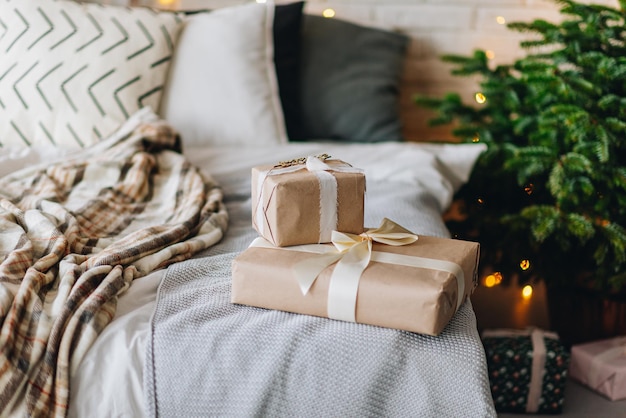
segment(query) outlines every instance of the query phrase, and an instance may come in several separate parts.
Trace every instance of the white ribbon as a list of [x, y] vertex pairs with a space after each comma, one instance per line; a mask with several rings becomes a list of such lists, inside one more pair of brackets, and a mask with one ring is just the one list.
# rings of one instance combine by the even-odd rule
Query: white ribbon
[[532, 327], [525, 330], [504, 329], [492, 330], [485, 330], [482, 335], [483, 338], [488, 337], [507, 337], [530, 336], [533, 350], [533, 356], [531, 366], [531, 376], [529, 384], [529, 389], [526, 406], [526, 412], [531, 413], [536, 413], [539, 407], [539, 402], [543, 388], [543, 378], [546, 359], [546, 348], [544, 338], [558, 339], [558, 334]]
[[264, 210], [259, 210], [262, 206], [265, 199], [263, 191], [263, 186], [268, 176], [297, 172], [305, 169], [315, 174], [318, 179], [320, 194], [319, 210], [320, 216], [320, 232], [318, 242], [329, 242], [331, 239], [332, 231], [337, 228], [337, 209], [338, 199], [336, 178], [329, 172], [358, 173], [363, 173], [363, 170], [352, 166], [339, 160], [329, 160], [338, 163], [330, 165], [317, 156], [309, 156], [304, 159], [304, 163], [295, 163], [292, 165], [282, 166], [278, 166], [266, 171], [260, 172], [257, 181], [257, 188], [259, 195], [255, 216], [255, 222], [260, 234], [265, 236], [266, 232], [265, 227], [266, 223]]
[[463, 270], [458, 264], [452, 262], [422, 257], [376, 251], [372, 251], [372, 241], [388, 245], [398, 246], [410, 244], [416, 241], [418, 237], [391, 221], [385, 218], [379, 228], [369, 230], [359, 235], [350, 234], [333, 231], [332, 238], [333, 245], [304, 245], [285, 247], [275, 247], [261, 238], [257, 238], [250, 246], [255, 247], [275, 248], [283, 250], [315, 253], [319, 255], [305, 259], [294, 266], [294, 274], [303, 294], [306, 295], [321, 272], [333, 263], [337, 263], [330, 278], [327, 305], [328, 318], [356, 322], [356, 303], [360, 278], [371, 261], [444, 271], [448, 272], [456, 278], [458, 295], [456, 308], [458, 309], [463, 301], [465, 292], [465, 282]]

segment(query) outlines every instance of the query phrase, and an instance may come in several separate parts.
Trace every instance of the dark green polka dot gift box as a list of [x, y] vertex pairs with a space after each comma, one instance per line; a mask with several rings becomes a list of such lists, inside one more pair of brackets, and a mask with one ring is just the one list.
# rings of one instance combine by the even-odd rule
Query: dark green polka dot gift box
[[487, 360], [490, 385], [495, 407], [498, 412], [545, 414], [558, 414], [562, 412], [565, 386], [570, 355], [556, 334], [535, 328], [530, 328], [525, 330], [503, 329], [486, 330], [481, 334]]

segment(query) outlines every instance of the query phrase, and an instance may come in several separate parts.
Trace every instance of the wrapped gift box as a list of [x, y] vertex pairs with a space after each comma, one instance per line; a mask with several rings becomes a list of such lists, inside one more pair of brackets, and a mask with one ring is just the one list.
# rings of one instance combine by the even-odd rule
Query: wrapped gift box
[[364, 211], [365, 177], [361, 170], [339, 160], [324, 159], [328, 156], [323, 156], [284, 162], [274, 166], [261, 166], [252, 168], [252, 224], [261, 236], [276, 246], [286, 246], [304, 244], [329, 243], [332, 230], [358, 234], [364, 231]]
[[495, 407], [498, 412], [548, 414], [557, 414], [562, 412], [564, 393], [569, 361], [569, 353], [556, 334], [536, 329], [518, 330], [500, 329], [483, 331], [482, 338], [487, 359], [489, 378]]
[[[375, 242], [371, 245], [371, 258], [362, 273], [349, 272], [354, 261], [352, 250], [338, 255], [336, 247], [330, 244], [322, 244], [286, 247], [276, 247], [260, 237], [233, 261], [232, 302], [241, 304], [375, 325], [437, 336], [451, 319], [458, 308], [473, 291], [476, 281], [479, 244], [460, 240], [421, 236], [416, 241], [405, 245], [392, 245]], [[308, 289], [302, 289], [302, 277], [312, 277], [313, 281]], [[358, 251], [366, 252], [367, 242]], [[347, 307], [343, 315], [344, 299]], [[346, 263], [336, 257], [345, 257]]]
[[612, 400], [626, 399], [626, 336], [573, 345], [571, 349], [570, 376], [574, 379]]

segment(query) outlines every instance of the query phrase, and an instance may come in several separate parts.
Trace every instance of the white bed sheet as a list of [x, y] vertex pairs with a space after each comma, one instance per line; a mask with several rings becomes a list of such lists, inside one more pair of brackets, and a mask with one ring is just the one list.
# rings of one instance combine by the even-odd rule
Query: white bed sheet
[[[439, 212], [443, 213], [450, 203], [454, 192], [466, 181], [476, 157], [484, 148], [475, 144], [458, 145], [398, 143], [363, 144], [314, 143], [293, 143], [274, 147], [254, 148], [227, 148], [221, 149], [195, 148], [183, 150], [191, 162], [200, 167], [223, 186], [227, 206], [231, 197], [250, 195], [250, 168], [256, 165], [269, 164], [304, 156], [326, 153], [364, 169], [368, 180], [397, 182], [428, 191], [436, 198]], [[164, 275], [163, 269], [138, 280], [119, 298], [117, 313], [113, 321], [107, 326], [87, 353], [78, 368], [72, 372], [69, 417], [140, 417], [145, 415], [143, 388], [143, 375], [144, 357], [150, 330], [150, 318], [154, 309], [159, 284]]]

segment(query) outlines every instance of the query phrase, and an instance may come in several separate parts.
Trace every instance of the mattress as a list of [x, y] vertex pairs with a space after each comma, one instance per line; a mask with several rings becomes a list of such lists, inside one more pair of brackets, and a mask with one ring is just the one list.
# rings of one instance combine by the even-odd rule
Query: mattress
[[[234, 307], [227, 303], [229, 262], [257, 236], [251, 225], [250, 167], [311, 155], [326, 153], [365, 170], [367, 181], [365, 226], [376, 226], [384, 216], [392, 219], [419, 235], [450, 237], [441, 216], [450, 205], [454, 192], [466, 181], [476, 157], [482, 150], [481, 146], [396, 143], [352, 144], [318, 141], [259, 148], [191, 148], [183, 150], [188, 159], [221, 185], [230, 220], [226, 235], [221, 242], [190, 260], [150, 274], [135, 281], [119, 299], [115, 318], [100, 334], [81, 362], [71, 373], [70, 417], [101, 416], [131, 417], [152, 416], [330, 416], [335, 415], [394, 416], [468, 416], [495, 416], [489, 388], [484, 354], [470, 300], [465, 303], [441, 335], [434, 337], [302, 315]], [[340, 371], [345, 379], [368, 380], [367, 387], [326, 391], [304, 390], [290, 372], [277, 372], [301, 361], [297, 356], [310, 356], [311, 347], [326, 347], [334, 341], [327, 336], [338, 330], [342, 332], [341, 344], [365, 344], [369, 340], [379, 340], [380, 347], [372, 346], [367, 350], [385, 350], [368, 362], [373, 368], [371, 373], [352, 375], [354, 368]], [[264, 354], [261, 362], [258, 349], [240, 348], [234, 341], [254, 339], [258, 332], [266, 333], [282, 329], [280, 347], [290, 346], [296, 338], [301, 348], [289, 350], [292, 356]], [[323, 357], [309, 364], [318, 371], [300, 383], [309, 385], [324, 384], [319, 379], [334, 378]], [[354, 408], [335, 405], [337, 392], [353, 398]], [[215, 312], [228, 312], [236, 321], [226, 321]], [[239, 326], [258, 319], [260, 327]], [[256, 400], [244, 408], [241, 400], [252, 397]], [[358, 357], [349, 364], [360, 364]], [[390, 378], [405, 375], [405, 380]], [[272, 315], [269, 322], [260, 319]]]

